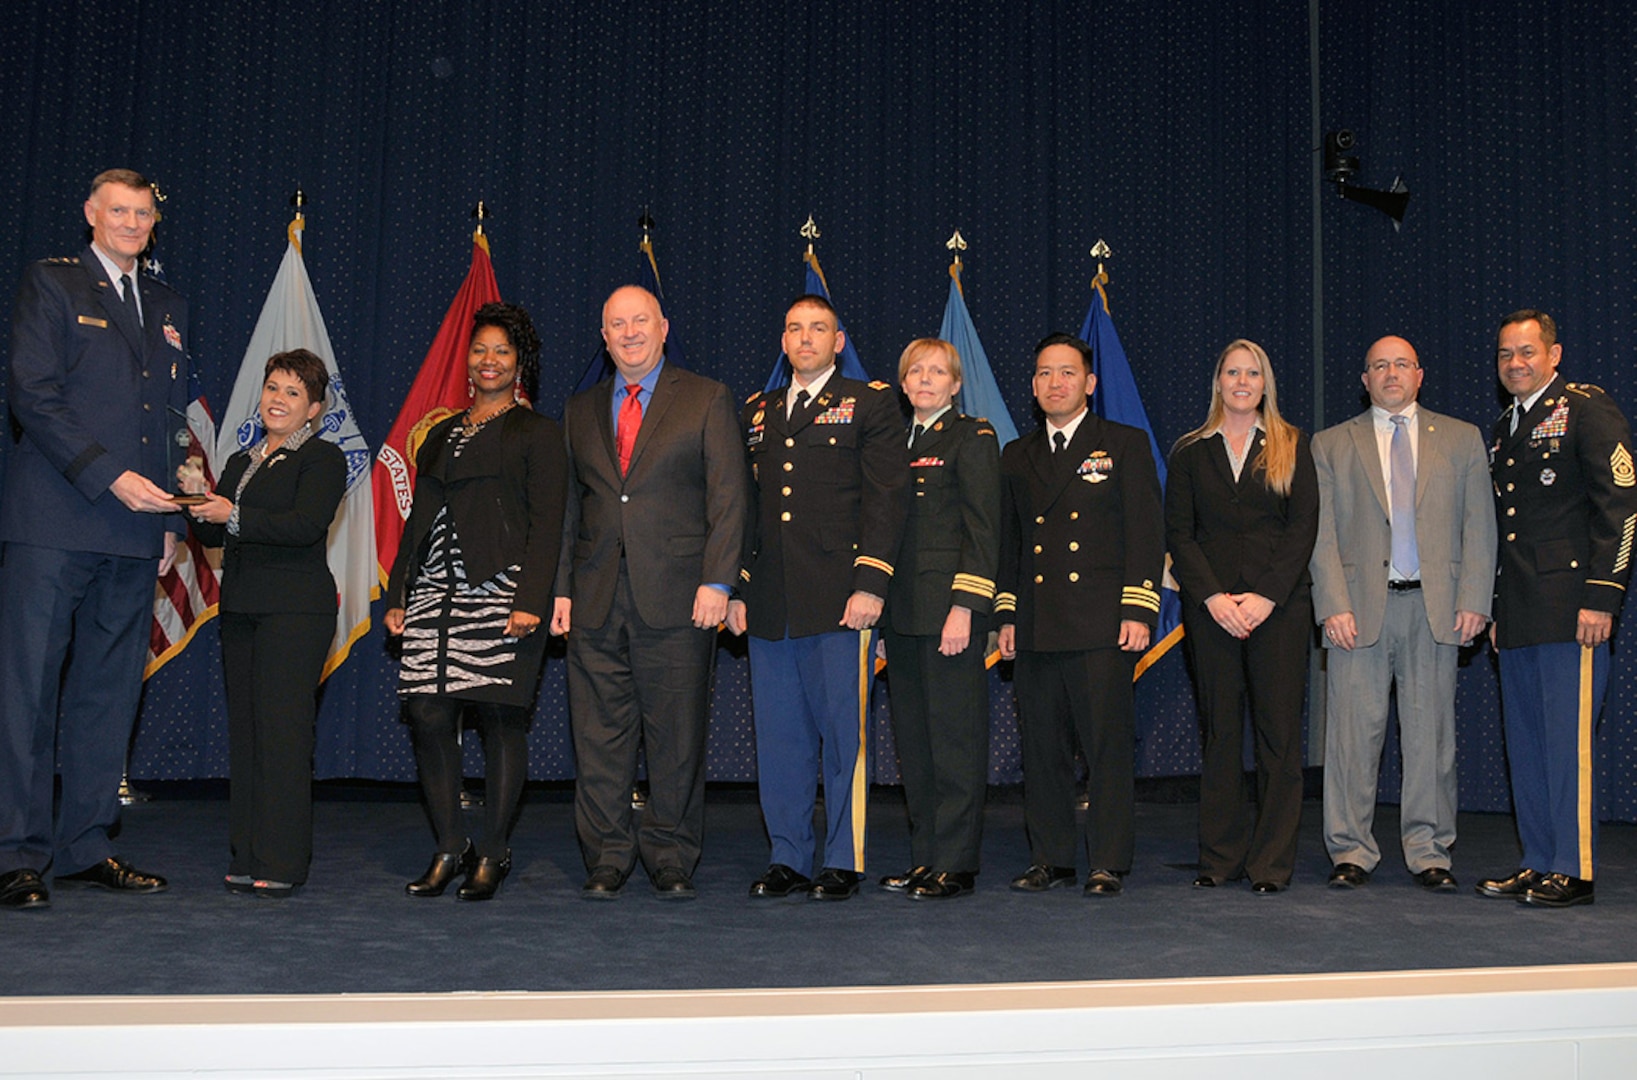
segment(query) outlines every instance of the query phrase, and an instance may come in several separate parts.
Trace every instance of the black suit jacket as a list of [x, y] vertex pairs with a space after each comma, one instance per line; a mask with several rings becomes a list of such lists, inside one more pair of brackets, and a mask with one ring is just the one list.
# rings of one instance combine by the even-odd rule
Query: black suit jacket
[[886, 599], [906, 517], [907, 460], [904, 453], [905, 430], [894, 390], [884, 382], [865, 383], [843, 377], [833, 372], [807, 412], [786, 418], [787, 387], [752, 395], [740, 413], [752, 478], [753, 500], [740, 587], [751, 635], [773, 640], [839, 631], [849, 595], [858, 590]]
[[1307, 437], [1299, 434], [1296, 465], [1289, 496], [1281, 496], [1266, 485], [1256, 467], [1266, 435], [1258, 430], [1238, 481], [1234, 480], [1221, 433], [1176, 448], [1169, 459], [1165, 508], [1166, 538], [1174, 572], [1186, 603], [1199, 604], [1219, 592], [1254, 592], [1283, 607], [1299, 587], [1310, 586], [1309, 562], [1317, 534], [1319, 510], [1317, 476]]
[[407, 607], [408, 593], [418, 574], [427, 537], [440, 508], [447, 504], [457, 533], [468, 578], [475, 584], [514, 564], [520, 566], [513, 608], [549, 620], [553, 578], [561, 547], [567, 468], [559, 424], [521, 405], [506, 412], [470, 442], [458, 458], [448, 451], [451, 431], [465, 419], [462, 412], [434, 426], [418, 452], [415, 496], [387, 587], [389, 607]]
[[[325, 557], [329, 530], [345, 489], [347, 472], [344, 454], [335, 445], [313, 436], [293, 451], [279, 448], [263, 462], [238, 499], [239, 534], [228, 534], [226, 526], [195, 521], [195, 533], [208, 546], [224, 546], [220, 603], [222, 612], [251, 614], [282, 613], [335, 613], [338, 606], [336, 586]], [[218, 483], [216, 492], [231, 500], [251, 460], [249, 449], [232, 454]]]
[[571, 599], [573, 626], [602, 627], [611, 609], [622, 556], [625, 562], [633, 599], [642, 622], [659, 630], [690, 626], [696, 591], [702, 585], [721, 585], [731, 590], [738, 580], [749, 495], [731, 397], [725, 385], [667, 363], [660, 372], [642, 421], [626, 475], [620, 475], [612, 414], [612, 392], [623, 380], [609, 379], [569, 400], [564, 422], [570, 480], [555, 592]]
[[1133, 620], [1155, 627], [1160, 604], [1158, 585], [1163, 567], [1160, 491], [1156, 468], [1145, 432], [1087, 413], [1065, 451], [1053, 455], [1043, 427], [1009, 444], [1002, 455], [1002, 537], [999, 590], [994, 607], [999, 624], [1015, 623], [1017, 648], [1035, 651], [1080, 651], [1118, 646], [1120, 621]]
[[911, 476], [909, 513], [885, 611], [893, 631], [905, 635], [939, 635], [952, 605], [960, 605], [974, 611], [974, 635], [982, 637], [994, 599], [999, 559], [1000, 527], [1000, 451], [994, 428], [986, 421], [948, 411], [907, 451]]
[[1637, 471], [1633, 467], [1630, 427], [1614, 401], [1596, 386], [1566, 382], [1558, 375], [1511, 433], [1511, 406], [1495, 424], [1491, 457], [1500, 538], [1494, 609], [1498, 644], [1506, 648], [1575, 640], [1580, 609], [1619, 614], [1623, 605], [1637, 523]]
[[186, 406], [188, 305], [180, 295], [152, 276], [141, 274], [138, 288], [144, 309], [141, 325], [129, 315], [91, 247], [79, 257], [38, 261], [25, 269], [14, 310], [8, 388], [11, 416], [21, 436], [7, 454], [4, 494], [0, 501], [0, 539], [60, 549], [157, 558], [162, 552], [164, 530], [180, 533], [186, 524], [180, 516], [130, 512], [107, 488], [123, 471], [137, 471], [166, 491], [174, 488], [173, 437]]

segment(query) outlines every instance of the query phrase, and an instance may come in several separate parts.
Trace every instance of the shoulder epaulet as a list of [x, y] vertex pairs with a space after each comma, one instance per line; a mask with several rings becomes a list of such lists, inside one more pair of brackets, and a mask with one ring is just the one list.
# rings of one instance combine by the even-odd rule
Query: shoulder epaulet
[[1606, 396], [1605, 391], [1593, 384], [1570, 382], [1566, 384], [1566, 389], [1583, 397], [1600, 396]]
[[80, 261], [78, 256], [61, 256], [57, 257], [52, 257], [41, 260], [44, 263], [54, 265], [78, 265]]
[[980, 436], [988, 435], [986, 436], [998, 437], [993, 427], [989, 425], [985, 420], [978, 421], [979, 426], [975, 429], [974, 434]]
[[867, 384], [872, 390], [882, 391], [891, 389], [891, 384], [878, 380], [873, 380]]
[[764, 396], [765, 391], [758, 391], [753, 393], [746, 399], [745, 404], [749, 405], [755, 402], [760, 398]]

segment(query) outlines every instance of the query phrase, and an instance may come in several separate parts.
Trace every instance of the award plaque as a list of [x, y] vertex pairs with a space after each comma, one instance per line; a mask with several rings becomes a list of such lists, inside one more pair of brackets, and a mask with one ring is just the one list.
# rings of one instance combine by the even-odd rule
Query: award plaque
[[168, 498], [179, 507], [199, 505], [208, 500], [209, 487], [206, 478], [204, 457], [201, 452], [192, 447], [193, 440], [186, 422], [186, 416], [173, 408], [168, 408], [172, 420], [173, 430], [167, 443], [169, 471], [177, 488]]

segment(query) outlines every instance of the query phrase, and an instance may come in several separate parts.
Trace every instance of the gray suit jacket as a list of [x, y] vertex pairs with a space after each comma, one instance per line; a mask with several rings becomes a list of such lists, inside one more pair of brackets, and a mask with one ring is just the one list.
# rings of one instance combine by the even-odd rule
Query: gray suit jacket
[[[1453, 630], [1457, 610], [1490, 614], [1496, 558], [1496, 527], [1485, 446], [1476, 426], [1419, 407], [1419, 446], [1416, 476], [1416, 528], [1423, 595], [1434, 639], [1442, 644], [1461, 644]], [[1381, 633], [1387, 592], [1391, 545], [1389, 506], [1370, 409], [1315, 436], [1312, 445], [1320, 491], [1319, 535], [1310, 561], [1315, 619], [1320, 623], [1330, 616], [1351, 611], [1356, 621], [1359, 647], [1373, 646]]]
[[618, 378], [607, 380], [568, 400], [564, 420], [570, 478], [555, 595], [571, 597], [573, 625], [594, 628], [604, 625], [611, 608], [621, 560], [625, 561], [634, 602], [644, 623], [659, 630], [691, 626], [695, 593], [702, 584], [735, 585], [738, 580], [748, 502], [748, 481], [732, 398], [723, 384], [665, 363], [640, 426], [627, 475], [620, 476], [610, 399]]

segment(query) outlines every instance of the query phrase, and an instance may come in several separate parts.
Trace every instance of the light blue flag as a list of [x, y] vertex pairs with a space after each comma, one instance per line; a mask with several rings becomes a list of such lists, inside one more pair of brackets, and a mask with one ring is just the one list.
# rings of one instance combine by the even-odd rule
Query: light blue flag
[[[837, 329], [844, 334], [844, 343], [838, 359], [838, 369], [842, 377], [869, 383], [870, 378], [863, 366], [850, 335], [845, 335], [845, 327], [837, 313]], [[803, 256], [806, 267], [804, 294], [822, 296], [830, 301], [831, 295], [815, 254], [810, 250]], [[791, 368], [787, 358], [781, 351], [763, 391], [770, 392], [788, 384], [791, 379]]]
[[957, 396], [956, 406], [967, 415], [986, 418], [994, 428], [1001, 448], [1018, 437], [1018, 431], [1009, 413], [965, 302], [957, 264], [952, 264], [950, 270], [951, 284], [939, 336], [955, 347], [960, 358], [963, 374], [961, 391]]
[[[1090, 407], [1100, 417], [1140, 429], [1147, 435], [1162, 491], [1167, 480], [1167, 465], [1153, 432], [1132, 371], [1109, 312], [1105, 289], [1106, 275], [1099, 273], [1092, 285], [1094, 294], [1081, 330], [1081, 337], [1093, 348], [1093, 372], [1097, 380]], [[1138, 662], [1135, 673], [1138, 678], [1182, 638], [1180, 595], [1170, 572], [1168, 555], [1161, 597], [1161, 607], [1152, 646]]]

